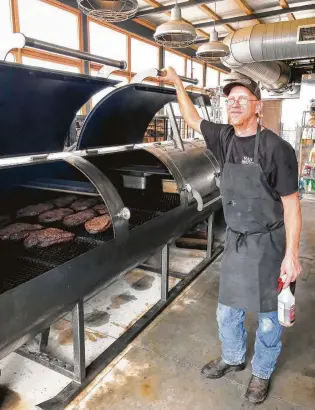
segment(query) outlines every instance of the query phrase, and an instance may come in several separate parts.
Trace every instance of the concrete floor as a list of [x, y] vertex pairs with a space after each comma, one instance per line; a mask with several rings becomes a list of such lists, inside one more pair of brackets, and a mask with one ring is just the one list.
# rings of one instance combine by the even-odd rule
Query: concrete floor
[[[257, 324], [255, 315], [248, 315], [246, 322], [248, 333], [248, 365], [244, 372], [228, 375], [222, 379], [213, 381], [204, 379], [200, 374], [200, 369], [206, 362], [220, 355], [220, 347], [215, 316], [218, 291], [220, 260], [212, 265], [145, 331], [129, 347], [111, 366], [104, 370], [72, 404], [68, 406], [68, 410], [106, 410], [135, 409], [147, 410], [151, 409], [166, 410], [227, 410], [250, 409], [254, 407], [243, 398], [251, 372], [250, 360], [253, 352], [253, 342]], [[315, 269], [314, 264], [315, 232], [315, 202], [304, 198], [302, 202], [303, 216], [303, 232], [301, 242], [301, 258], [303, 273], [297, 287], [297, 320], [296, 325], [284, 332], [283, 343], [284, 347], [273, 379], [269, 398], [258, 408], [265, 410], [315, 409]]]

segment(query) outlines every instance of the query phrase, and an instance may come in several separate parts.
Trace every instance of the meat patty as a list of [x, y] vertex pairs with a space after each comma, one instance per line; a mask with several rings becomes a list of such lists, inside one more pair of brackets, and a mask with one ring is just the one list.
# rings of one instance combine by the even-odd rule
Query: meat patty
[[29, 217], [36, 216], [42, 213], [50, 210], [54, 208], [53, 204], [49, 202], [45, 202], [47, 203], [41, 203], [34, 205], [30, 205], [17, 211], [17, 216], [18, 218], [25, 217]]
[[75, 227], [81, 225], [95, 216], [95, 211], [92, 209], [88, 209], [65, 217], [63, 220], [64, 225], [68, 226], [69, 227]]
[[100, 215], [110, 214], [109, 213], [109, 212], [105, 204], [98, 204], [93, 207], [93, 209]]
[[75, 195], [68, 194], [70, 195], [64, 195], [57, 198], [53, 199], [53, 203], [59, 208], [63, 208], [68, 206], [76, 200], [77, 200], [78, 197]]
[[19, 223], [14, 223], [4, 228], [0, 229], [0, 239], [3, 240], [10, 240], [15, 241], [20, 240], [25, 238], [33, 231], [40, 230], [43, 228], [42, 226], [37, 224]]
[[76, 212], [85, 210], [95, 205], [99, 202], [99, 199], [95, 197], [92, 198], [80, 199], [76, 201], [71, 204], [71, 208], [76, 211]]
[[0, 215], [0, 228], [1, 228], [7, 225], [11, 222], [11, 219], [9, 215]]
[[91, 219], [86, 222], [85, 224], [85, 228], [89, 233], [94, 234], [95, 234], [106, 231], [111, 225], [111, 219], [109, 215], [103, 215]]
[[60, 209], [55, 209], [48, 211], [45, 212], [39, 215], [39, 222], [44, 223], [42, 222], [46, 223], [58, 221], [62, 220], [64, 217], [70, 215], [74, 213], [75, 212], [71, 209], [67, 208], [58, 208]]
[[24, 240], [24, 244], [27, 249], [34, 247], [44, 248], [50, 246], [57, 244], [65, 243], [73, 240], [75, 234], [55, 228], [48, 228], [40, 231], [33, 232]]

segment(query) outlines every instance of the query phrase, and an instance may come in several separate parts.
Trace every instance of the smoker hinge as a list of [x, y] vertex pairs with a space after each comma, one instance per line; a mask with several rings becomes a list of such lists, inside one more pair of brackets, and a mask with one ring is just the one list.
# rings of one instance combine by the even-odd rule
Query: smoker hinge
[[117, 215], [117, 217], [121, 218], [125, 220], [129, 220], [131, 216], [131, 214], [130, 210], [126, 207], [122, 208], [120, 212]]
[[34, 161], [47, 159], [49, 154], [37, 154], [39, 155], [35, 155], [30, 157], [31, 161]]

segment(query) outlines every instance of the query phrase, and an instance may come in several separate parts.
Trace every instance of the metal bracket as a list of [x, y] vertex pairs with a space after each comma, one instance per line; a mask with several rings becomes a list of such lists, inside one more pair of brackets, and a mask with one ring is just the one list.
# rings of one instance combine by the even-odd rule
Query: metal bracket
[[20, 355], [40, 364], [65, 376], [79, 383], [83, 382], [86, 376], [85, 359], [85, 344], [84, 321], [83, 300], [80, 300], [75, 306], [72, 311], [72, 321], [73, 343], [73, 351], [74, 365], [71, 365], [59, 359], [51, 357], [45, 352], [48, 342], [49, 333], [50, 329], [45, 330], [40, 336], [40, 340], [37, 352], [31, 351], [25, 345], [16, 351]]
[[159, 70], [155, 68], [150, 69], [146, 70], [145, 70], [138, 73], [134, 76], [130, 82], [130, 84], [138, 83], [142, 83], [146, 78], [151, 77], [157, 77], [158, 75]]
[[26, 39], [24, 35], [21, 33], [15, 33], [8, 35], [1, 39], [0, 50], [0, 60], [6, 61], [5, 60], [10, 51], [14, 49], [19, 49], [24, 48], [26, 43]]
[[170, 103], [169, 103], [165, 105], [167, 115], [169, 119], [171, 127], [173, 133], [173, 137], [174, 143], [176, 147], [177, 148], [183, 151], [185, 150], [183, 142], [180, 135], [180, 132], [176, 119], [172, 104]]
[[104, 78], [108, 78], [110, 74], [114, 72], [117, 69], [114, 67], [112, 67], [105, 65], [97, 72], [97, 76], [100, 77]]

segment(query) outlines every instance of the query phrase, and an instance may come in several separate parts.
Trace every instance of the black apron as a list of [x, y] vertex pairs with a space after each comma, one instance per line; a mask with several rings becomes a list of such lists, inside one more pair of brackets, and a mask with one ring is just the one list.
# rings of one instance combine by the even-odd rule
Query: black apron
[[255, 140], [254, 163], [248, 164], [234, 164], [229, 162], [231, 152], [234, 139], [230, 142], [221, 180], [221, 191], [224, 214], [227, 225], [227, 231], [225, 249], [222, 257], [220, 283], [219, 302], [228, 306], [255, 312], [268, 312], [277, 310], [277, 281], [279, 277], [281, 264], [285, 254], [285, 231], [281, 198], [269, 185], [258, 161], [258, 152], [261, 128], [259, 124]]

